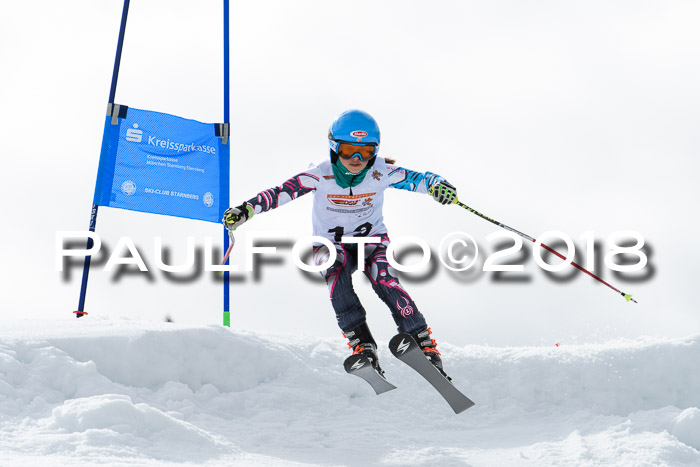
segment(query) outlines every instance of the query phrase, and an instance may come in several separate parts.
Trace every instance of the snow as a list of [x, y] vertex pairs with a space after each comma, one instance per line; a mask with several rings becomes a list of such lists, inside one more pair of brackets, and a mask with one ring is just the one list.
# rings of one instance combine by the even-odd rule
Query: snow
[[592, 345], [503, 348], [472, 345], [460, 348], [441, 341], [445, 364], [456, 383], [478, 404], [463, 414], [454, 415], [444, 401], [418, 376], [391, 357], [383, 341], [380, 355], [386, 372], [399, 389], [377, 397], [363, 381], [345, 374], [341, 365], [347, 349], [340, 340], [260, 334], [216, 327], [90, 318], [53, 322], [3, 321], [0, 338], [0, 465], [174, 465], [418, 465], [430, 462], [435, 465], [700, 465], [700, 376], [696, 370], [700, 355], [700, 335], [679, 339], [642, 338]]
[[478, 404], [458, 416], [419, 376], [390, 356], [385, 341], [380, 341], [380, 359], [396, 390], [377, 397], [365, 382], [343, 373], [342, 362], [348, 351], [341, 339], [262, 334], [214, 326], [196, 326], [89, 317], [80, 320], [0, 322], [0, 465], [421, 465], [427, 463], [435, 465], [700, 465], [700, 335], [674, 339], [642, 338], [587, 345], [501, 348], [472, 345], [458, 347], [440, 341], [446, 367], [456, 384]]

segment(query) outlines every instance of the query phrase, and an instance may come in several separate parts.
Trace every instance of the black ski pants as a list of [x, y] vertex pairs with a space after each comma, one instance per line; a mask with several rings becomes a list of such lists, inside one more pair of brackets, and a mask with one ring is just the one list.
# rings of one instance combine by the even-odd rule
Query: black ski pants
[[[390, 310], [400, 332], [414, 334], [427, 329], [426, 321], [414, 302], [399, 282], [396, 272], [387, 261], [386, 254], [389, 239], [386, 234], [381, 234], [381, 243], [368, 244], [364, 245], [364, 274], [370, 281], [374, 291]], [[366, 312], [354, 290], [351, 276], [358, 268], [358, 249], [356, 244], [335, 243], [337, 257], [333, 265], [321, 273], [326, 280], [332, 305], [340, 328], [345, 332], [349, 332], [366, 321]], [[330, 255], [326, 246], [315, 246], [314, 251], [314, 264], [319, 265], [324, 263]]]

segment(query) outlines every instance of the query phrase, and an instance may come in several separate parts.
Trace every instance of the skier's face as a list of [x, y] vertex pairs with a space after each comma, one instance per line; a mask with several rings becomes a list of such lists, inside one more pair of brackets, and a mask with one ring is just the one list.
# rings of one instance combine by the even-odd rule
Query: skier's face
[[339, 159], [345, 168], [352, 173], [357, 173], [364, 169], [367, 165], [368, 161], [375, 157], [376, 153], [376, 147], [372, 145], [355, 145], [343, 142], [339, 144], [338, 151]]
[[359, 157], [355, 157], [349, 160], [339, 158], [341, 163], [349, 172], [354, 173], [358, 173], [364, 169], [367, 165], [369, 161], [362, 161]]

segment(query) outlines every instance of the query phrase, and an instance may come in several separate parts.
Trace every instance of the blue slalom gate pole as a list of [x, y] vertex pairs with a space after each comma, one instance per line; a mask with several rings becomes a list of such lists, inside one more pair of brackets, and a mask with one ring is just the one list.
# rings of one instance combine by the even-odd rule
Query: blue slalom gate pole
[[[224, 54], [224, 124], [229, 124], [229, 0], [223, 0], [224, 16], [223, 46]], [[223, 325], [230, 327], [229, 291], [229, 271], [224, 271], [223, 296]], [[223, 251], [227, 251], [229, 246], [229, 237], [226, 228], [224, 228], [224, 234]], [[230, 178], [230, 173], [224, 175]], [[228, 265], [228, 259], [223, 263]]]
[[[120, 29], [114, 66], [108, 104], [110, 105], [114, 104], [117, 83], [124, 38], [130, 0], [124, 0]], [[84, 310], [85, 300], [89, 273], [91, 258], [90, 254], [85, 256], [81, 285], [78, 308], [75, 312], [77, 319], [87, 314]], [[91, 232], [95, 231], [98, 209], [98, 205], [94, 204], [92, 206], [89, 228]], [[90, 250], [93, 246], [93, 241], [90, 237], [87, 242], [87, 249]]]

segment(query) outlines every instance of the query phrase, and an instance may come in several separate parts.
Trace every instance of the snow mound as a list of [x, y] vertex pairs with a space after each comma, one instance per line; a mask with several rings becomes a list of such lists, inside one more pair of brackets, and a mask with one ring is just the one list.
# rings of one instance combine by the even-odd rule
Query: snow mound
[[156, 434], [164, 434], [173, 439], [180, 441], [208, 439], [205, 433], [190, 424], [178, 420], [146, 404], [134, 404], [129, 396], [108, 394], [104, 395], [69, 400], [52, 411], [53, 427], [65, 430], [67, 432], [83, 432], [93, 429], [107, 430], [121, 434], [130, 434], [140, 437], [148, 438]]
[[700, 451], [700, 409], [693, 407], [684, 410], [675, 417], [674, 424], [671, 430], [671, 433], [682, 442]]
[[80, 362], [94, 362], [100, 373], [113, 382], [133, 387], [158, 388], [170, 382], [181, 383], [194, 392], [209, 384], [221, 391], [232, 392], [251, 389], [277, 376], [293, 363], [291, 354], [273, 342], [241, 334], [233, 334], [220, 327], [206, 327], [195, 329], [174, 329], [143, 332], [137, 335], [114, 335], [51, 340], [53, 345]]
[[[209, 434], [189, 423], [176, 419], [145, 403], [134, 404], [129, 396], [110, 394], [69, 400], [53, 410], [47, 427], [58, 434], [72, 434], [68, 443], [64, 443], [64, 448], [74, 449], [79, 444], [82, 450], [91, 445], [100, 448], [107, 446], [119, 446], [118, 453], [123, 453], [123, 448], [127, 447], [132, 455], [139, 456], [147, 455], [161, 459], [179, 460], [189, 457], [194, 450], [199, 451], [196, 458], [201, 458], [202, 451], [208, 451], [214, 454], [225, 446]], [[167, 446], [167, 449], [161, 449], [157, 446]]]
[[441, 341], [445, 367], [456, 383], [478, 405], [457, 416], [424, 380], [391, 356], [384, 341], [380, 341], [380, 358], [388, 377], [399, 389], [377, 397], [365, 382], [344, 373], [341, 363], [348, 353], [343, 340], [264, 335], [213, 326], [195, 327], [92, 318], [46, 324], [13, 321], [0, 324], [0, 465], [169, 465], [186, 463], [190, 465], [444, 465], [700, 465], [700, 336], [669, 340], [643, 339], [594, 345], [505, 348], [482, 346], [457, 347]]
[[625, 415], [638, 410], [649, 410], [672, 406], [683, 408], [700, 407], [700, 373], [697, 366], [700, 359], [700, 335], [686, 339], [622, 341], [599, 345], [580, 345], [569, 347], [531, 348], [493, 348], [482, 346], [469, 346], [462, 348], [444, 346], [446, 366], [463, 381], [469, 381], [465, 388], [481, 406], [496, 410], [559, 411], [591, 410], [599, 414]]

